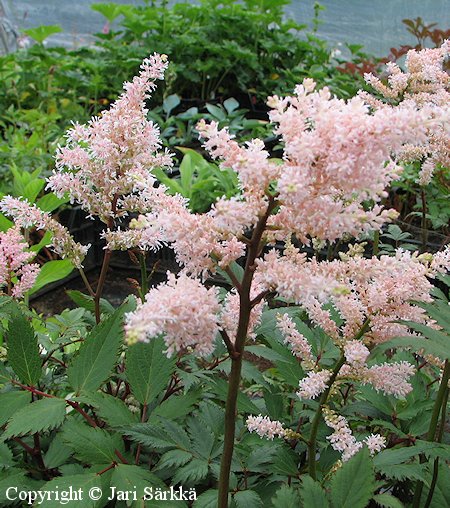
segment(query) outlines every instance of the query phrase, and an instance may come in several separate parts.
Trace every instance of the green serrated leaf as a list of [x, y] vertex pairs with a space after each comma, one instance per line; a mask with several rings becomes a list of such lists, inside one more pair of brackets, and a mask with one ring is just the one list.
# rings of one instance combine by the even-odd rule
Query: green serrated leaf
[[365, 508], [372, 496], [375, 488], [375, 477], [372, 463], [369, 452], [367, 448], [363, 448], [339, 469], [333, 478], [331, 484], [331, 500], [334, 508]]
[[124, 453], [123, 442], [121, 438], [118, 434], [112, 433], [99, 428], [95, 428], [74, 420], [68, 420], [62, 430], [62, 439], [73, 451], [76, 457], [81, 461], [87, 463], [108, 464], [118, 460], [116, 450], [122, 454]]
[[42, 492], [48, 492], [51, 500], [47, 500], [40, 506], [47, 508], [60, 508], [61, 504], [60, 500], [56, 500], [54, 493], [58, 491], [69, 491], [70, 488], [74, 494], [79, 492], [83, 495], [78, 499], [78, 494], [75, 494], [77, 498], [70, 501], [63, 506], [82, 508], [97, 508], [105, 505], [104, 500], [107, 493], [105, 492], [105, 496], [98, 500], [93, 500], [89, 495], [90, 489], [99, 489], [92, 492], [102, 492], [102, 481], [101, 476], [91, 473], [78, 474], [58, 477], [44, 484], [40, 490]]
[[78, 395], [83, 391], [87, 392], [96, 391], [109, 376], [117, 361], [118, 353], [123, 341], [123, 328], [122, 324], [124, 314], [133, 310], [135, 306], [135, 302], [134, 298], [129, 298], [107, 319], [94, 327], [86, 338], [77, 355], [69, 366], [67, 372], [69, 382]]
[[300, 496], [298, 489], [286, 485], [282, 485], [282, 486], [275, 494], [271, 501], [273, 508], [297, 508], [301, 506]]
[[53, 438], [47, 451], [44, 457], [44, 462], [47, 468], [50, 469], [57, 468], [65, 464], [70, 457], [73, 453], [72, 449], [64, 444], [61, 433], [57, 433], [55, 437]]
[[152, 417], [159, 416], [170, 419], [181, 418], [191, 412], [194, 406], [202, 396], [200, 391], [195, 391], [193, 390], [183, 395], [174, 395], [169, 398], [156, 407], [152, 413]]
[[117, 397], [99, 392], [93, 392], [87, 393], [83, 392], [77, 399], [78, 401], [83, 402], [92, 406], [96, 409], [96, 414], [110, 426], [113, 427], [118, 427], [138, 423], [138, 418], [136, 414], [131, 412], [125, 403]]
[[383, 493], [381, 494], [375, 495], [372, 499], [380, 506], [383, 508], [404, 508], [404, 505], [395, 497], [387, 493]]
[[149, 343], [137, 343], [130, 347], [127, 353], [126, 366], [126, 374], [133, 394], [141, 404], [147, 404], [155, 399], [167, 385], [172, 374], [175, 368], [176, 358], [168, 358], [164, 353], [164, 341], [160, 338], [151, 340]]
[[117, 491], [131, 491], [133, 494], [129, 500], [125, 500], [127, 506], [131, 506], [133, 503], [134, 492], [140, 501], [146, 493], [144, 489], [151, 487], [165, 487], [164, 483], [158, 478], [147, 470], [138, 466], [125, 464], [118, 464], [114, 469], [111, 478], [111, 486], [116, 487]]
[[58, 427], [63, 423], [66, 413], [66, 403], [64, 399], [54, 398], [44, 398], [27, 405], [13, 414], [8, 423], [3, 438], [8, 439], [14, 436], [19, 436], [41, 432], [45, 432]]
[[173, 468], [174, 466], [179, 467], [185, 465], [193, 457], [191, 453], [183, 450], [176, 449], [170, 450], [162, 455], [158, 463], [157, 469]]
[[279, 450], [275, 458], [273, 465], [273, 471], [280, 474], [288, 476], [296, 476], [298, 472], [298, 460], [296, 454], [289, 448], [282, 446]]
[[302, 485], [300, 491], [300, 496], [302, 500], [305, 507], [308, 506], [308, 508], [329, 508], [330, 505], [325, 492], [321, 486], [319, 482], [314, 481], [311, 477], [305, 475], [302, 480]]
[[21, 314], [15, 314], [10, 321], [8, 331], [8, 362], [21, 381], [26, 384], [31, 386], [36, 384], [40, 378], [42, 371], [41, 358], [40, 358], [37, 338], [31, 325], [27, 319]]
[[13, 455], [6, 443], [4, 443], [0, 442], [0, 470], [14, 466]]
[[195, 458], [186, 465], [179, 468], [176, 472], [172, 480], [173, 484], [180, 484], [184, 486], [194, 486], [199, 482], [207, 477], [209, 469], [207, 461], [200, 459]]
[[247, 508], [250, 506], [256, 508], [263, 507], [263, 502], [261, 498], [258, 493], [253, 490], [246, 490], [242, 491], [238, 491], [233, 495], [233, 499], [235, 503], [237, 508]]
[[217, 508], [218, 498], [218, 490], [210, 489], [200, 495], [194, 503], [192, 508]]
[[7, 392], [0, 394], [0, 427], [4, 425], [17, 411], [31, 403], [31, 396], [30, 392], [24, 391], [17, 391], [13, 391]]

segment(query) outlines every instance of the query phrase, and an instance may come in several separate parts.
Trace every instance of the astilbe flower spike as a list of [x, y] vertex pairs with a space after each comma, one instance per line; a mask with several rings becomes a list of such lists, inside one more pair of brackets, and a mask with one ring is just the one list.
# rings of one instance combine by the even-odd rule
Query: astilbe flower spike
[[406, 72], [402, 71], [398, 65], [392, 62], [387, 65], [387, 83], [382, 82], [379, 78], [371, 74], [366, 74], [365, 79], [383, 99], [377, 99], [366, 92], [361, 92], [360, 96], [369, 104], [376, 109], [391, 109], [395, 105], [408, 103], [413, 104], [419, 109], [428, 109], [429, 115], [435, 119], [428, 127], [426, 140], [421, 143], [407, 144], [399, 155], [400, 159], [406, 162], [421, 161], [421, 167], [418, 180], [419, 185], [426, 185], [430, 183], [435, 169], [439, 166], [450, 169], [450, 139], [449, 135], [450, 101], [450, 76], [443, 67], [444, 61], [450, 56], [450, 41], [446, 40], [439, 48], [417, 50], [413, 49], [408, 52], [405, 64]]
[[[77, 202], [91, 216], [97, 216], [112, 230], [115, 220], [120, 219], [132, 212], [144, 213], [151, 209], [153, 193], [160, 195], [165, 188], [154, 189], [155, 178], [150, 174], [153, 167], [172, 166], [170, 153], [160, 151], [161, 145], [158, 126], [147, 120], [147, 110], [145, 102], [156, 87], [155, 81], [163, 79], [165, 70], [168, 64], [166, 55], [154, 54], [142, 62], [139, 75], [130, 82], [124, 83], [124, 92], [109, 110], [94, 118], [86, 125], [76, 125], [68, 131], [66, 147], [59, 148], [56, 158], [57, 169], [48, 181], [48, 185], [59, 197], [68, 193], [71, 202]], [[110, 238], [110, 248], [122, 248], [119, 238], [117, 247]]]
[[205, 356], [211, 353], [214, 347], [214, 340], [219, 330], [218, 321], [218, 314], [220, 309], [215, 288], [207, 289], [197, 280], [182, 274], [178, 277], [169, 273], [167, 282], [149, 291], [144, 302], [139, 304], [135, 312], [126, 315], [126, 335], [129, 343], [140, 341], [147, 341], [162, 334], [167, 347], [166, 351], [169, 356], [186, 348], [190, 348], [200, 356]]
[[354, 437], [346, 419], [342, 415], [338, 415], [333, 411], [325, 407], [323, 412], [325, 421], [326, 424], [333, 429], [333, 433], [327, 437], [334, 449], [342, 453], [342, 461], [344, 462], [348, 460], [362, 448], [364, 443], [367, 445], [372, 456], [373, 455], [386, 447], [386, 439], [378, 434], [373, 434], [367, 437], [363, 442], [359, 441]]
[[35, 205], [30, 204], [25, 200], [14, 198], [10, 196], [6, 196], [0, 202], [0, 210], [6, 215], [12, 217], [16, 225], [26, 229], [34, 227], [39, 230], [44, 230], [52, 233], [52, 237], [50, 246], [58, 255], [71, 261], [76, 268], [81, 268], [84, 259], [89, 249], [90, 245], [82, 245], [76, 242], [65, 227], [60, 224], [47, 213], [42, 211]]
[[0, 232], [0, 289], [13, 297], [18, 299], [23, 297], [27, 291], [33, 287], [40, 270], [39, 264], [29, 262], [36, 256], [33, 252], [27, 251], [28, 245], [18, 226], [14, 226], [5, 232]]

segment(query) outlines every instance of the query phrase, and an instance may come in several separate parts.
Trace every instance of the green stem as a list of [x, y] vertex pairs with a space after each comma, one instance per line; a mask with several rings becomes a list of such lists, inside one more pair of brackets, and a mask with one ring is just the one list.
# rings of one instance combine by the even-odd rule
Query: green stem
[[342, 354], [333, 371], [328, 384], [327, 389], [323, 392], [319, 400], [319, 404], [313, 420], [311, 426], [308, 448], [308, 467], [309, 475], [316, 481], [316, 445], [318, 428], [322, 414], [322, 409], [328, 399], [332, 387], [340, 371], [345, 362], [345, 358]]
[[[450, 362], [446, 360], [442, 377], [438, 392], [433, 409], [428, 432], [426, 438], [427, 441], [435, 441], [437, 425], [440, 413], [443, 408], [443, 403], [446, 402], [446, 393], [448, 389], [448, 384], [450, 377]], [[419, 481], [417, 484], [412, 506], [412, 508], [420, 508], [420, 503], [423, 487], [423, 483]], [[421, 456], [421, 463], [425, 462], [425, 457]]]
[[[308, 471], [310, 476], [316, 481], [316, 462], [315, 458], [316, 454], [316, 445], [318, 428], [322, 414], [322, 409], [327, 401], [333, 385], [341, 369], [345, 362], [345, 357], [343, 353], [342, 354], [334, 368], [326, 389], [322, 394], [319, 400], [319, 404], [313, 420], [311, 424], [311, 428], [308, 447]], [[370, 322], [368, 318], [363, 324], [361, 328], [354, 338], [355, 341], [361, 339], [368, 329]]]

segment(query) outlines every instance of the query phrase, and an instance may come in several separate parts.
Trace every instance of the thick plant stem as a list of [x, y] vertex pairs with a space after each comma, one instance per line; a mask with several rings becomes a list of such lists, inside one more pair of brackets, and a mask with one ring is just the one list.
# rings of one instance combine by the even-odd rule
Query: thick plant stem
[[244, 352], [252, 306], [250, 294], [255, 267], [255, 261], [261, 251], [261, 240], [269, 217], [276, 204], [275, 200], [271, 196], [265, 215], [260, 218], [255, 228], [249, 245], [246, 263], [242, 280], [237, 289], [240, 297], [240, 308], [238, 325], [234, 347], [234, 351], [230, 355], [232, 362], [228, 388], [225, 415], [225, 422], [224, 443], [219, 480], [218, 508], [228, 508], [229, 479], [234, 448], [235, 428], [237, 409], [237, 400], [241, 378], [242, 356]]
[[322, 409], [328, 399], [332, 387], [341, 369], [345, 362], [345, 357], [342, 355], [334, 368], [326, 390], [322, 394], [319, 400], [319, 405], [311, 425], [311, 429], [308, 447], [308, 471], [310, 476], [316, 481], [316, 445], [318, 428], [322, 413]]
[[[433, 409], [428, 432], [427, 433], [426, 440], [431, 442], [435, 441], [438, 421], [441, 410], [446, 411], [446, 408], [443, 408], [443, 403], [447, 404], [446, 393], [448, 389], [448, 384], [450, 377], [450, 362], [446, 360], [442, 377], [438, 392]], [[417, 482], [412, 508], [420, 508], [420, 503], [423, 487], [423, 482]], [[421, 464], [425, 461], [425, 457], [421, 457]]]
[[221, 467], [219, 481], [219, 489], [218, 508], [228, 508], [229, 478], [234, 447], [235, 427], [235, 423], [237, 408], [237, 395], [239, 390], [241, 374], [242, 358], [240, 355], [239, 357], [232, 359], [232, 365], [229, 380], [229, 384], [226, 404], [225, 421], [224, 446], [221, 462]]

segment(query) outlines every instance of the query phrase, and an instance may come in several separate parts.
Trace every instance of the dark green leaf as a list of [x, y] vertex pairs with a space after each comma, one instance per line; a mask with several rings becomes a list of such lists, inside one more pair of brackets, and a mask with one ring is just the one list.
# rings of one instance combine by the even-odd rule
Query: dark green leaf
[[24, 391], [11, 391], [0, 394], [0, 427], [4, 425], [17, 411], [23, 407], [28, 405], [31, 401], [31, 396], [30, 392]]
[[6, 439], [16, 436], [48, 431], [61, 425], [64, 420], [66, 413], [66, 403], [64, 399], [54, 398], [44, 398], [27, 405], [13, 414], [9, 421], [3, 436]]
[[120, 436], [114, 433], [109, 432], [99, 428], [95, 428], [74, 420], [68, 420], [62, 430], [62, 439], [73, 451], [76, 457], [81, 461], [86, 463], [109, 464], [118, 460], [116, 450], [123, 454], [124, 453], [123, 442]]
[[123, 316], [126, 312], [130, 312], [135, 307], [135, 302], [134, 298], [128, 298], [108, 319], [95, 326], [86, 338], [77, 355], [69, 366], [67, 372], [69, 381], [76, 393], [96, 391], [109, 376], [117, 360], [119, 349], [122, 344], [123, 336]]
[[263, 502], [261, 498], [258, 493], [253, 490], [246, 490], [242, 491], [239, 491], [234, 494], [233, 498], [235, 502], [237, 508], [250, 508], [248, 507], [256, 508], [263, 507]]
[[9, 323], [8, 336], [8, 361], [14, 371], [22, 382], [28, 385], [35, 385], [40, 378], [42, 370], [41, 359], [39, 353], [38, 342], [33, 329], [31, 325], [25, 317], [21, 314], [15, 314]]
[[331, 500], [334, 508], [365, 508], [372, 496], [375, 489], [375, 477], [371, 459], [367, 448], [364, 448], [354, 456], [337, 471], [331, 482]]
[[309, 475], [305, 475], [302, 480], [302, 485], [300, 491], [300, 495], [304, 506], [310, 508], [327, 508], [330, 506], [325, 492], [321, 486], [319, 482], [314, 481]]
[[147, 404], [155, 399], [166, 387], [175, 368], [175, 358], [167, 358], [164, 352], [164, 341], [160, 338], [153, 339], [148, 343], [138, 343], [130, 347], [127, 353], [126, 366], [126, 374], [133, 394], [141, 404]]

